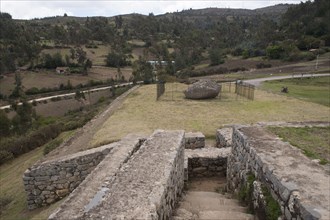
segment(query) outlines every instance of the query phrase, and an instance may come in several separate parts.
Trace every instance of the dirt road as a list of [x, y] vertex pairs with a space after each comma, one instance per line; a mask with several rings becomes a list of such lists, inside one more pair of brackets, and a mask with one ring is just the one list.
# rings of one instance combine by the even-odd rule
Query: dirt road
[[251, 84], [257, 87], [260, 86], [261, 83], [267, 81], [275, 80], [288, 79], [293, 78], [310, 77], [315, 77], [326, 76], [330, 76], [330, 73], [325, 73], [327, 74], [306, 74], [300, 75], [302, 74], [297, 74], [285, 76], [277, 76], [262, 78], [254, 79], [244, 80], [244, 82]]

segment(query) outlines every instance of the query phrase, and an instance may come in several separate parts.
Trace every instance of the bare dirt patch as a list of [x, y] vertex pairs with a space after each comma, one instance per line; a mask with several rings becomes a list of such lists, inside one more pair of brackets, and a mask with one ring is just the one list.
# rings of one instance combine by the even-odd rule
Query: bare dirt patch
[[195, 191], [214, 192], [218, 192], [220, 193], [225, 191], [226, 181], [226, 177], [208, 177], [206, 178], [196, 178], [190, 179], [187, 185], [187, 190], [191, 191]]

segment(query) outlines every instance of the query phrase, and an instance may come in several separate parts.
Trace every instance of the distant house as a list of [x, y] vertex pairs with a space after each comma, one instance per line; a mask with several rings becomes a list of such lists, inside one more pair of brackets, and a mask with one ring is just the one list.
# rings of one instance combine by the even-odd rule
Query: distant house
[[56, 73], [60, 74], [64, 74], [67, 73], [68, 69], [68, 67], [57, 67], [56, 69]]

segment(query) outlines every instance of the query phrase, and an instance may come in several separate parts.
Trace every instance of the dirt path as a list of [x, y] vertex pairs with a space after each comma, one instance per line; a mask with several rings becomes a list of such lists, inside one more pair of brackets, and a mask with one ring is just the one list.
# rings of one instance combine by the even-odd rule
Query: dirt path
[[286, 79], [294, 78], [309, 77], [315, 77], [326, 76], [330, 76], [330, 74], [328, 73], [324, 74], [302, 74], [304, 75], [299, 74], [284, 76], [277, 76], [262, 78], [253, 79], [247, 80], [245, 80], [243, 81], [253, 85], [257, 87], [260, 86], [261, 83], [265, 81], [277, 80]]
[[100, 128], [103, 124], [122, 104], [124, 100], [128, 95], [140, 86], [135, 86], [118, 97], [112, 102], [109, 105], [105, 111], [100, 113], [90, 121], [83, 127], [77, 130], [74, 136], [67, 141], [62, 144], [56, 149], [41, 159], [39, 162], [55, 159], [63, 156], [71, 154], [88, 149], [92, 147], [90, 141], [94, 135]]

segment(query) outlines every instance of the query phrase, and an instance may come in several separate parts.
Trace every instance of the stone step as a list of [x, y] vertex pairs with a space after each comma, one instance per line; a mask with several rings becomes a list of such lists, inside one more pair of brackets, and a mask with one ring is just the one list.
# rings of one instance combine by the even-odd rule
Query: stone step
[[[209, 201], [209, 203], [204, 203], [206, 202], [201, 203], [197, 202], [193, 202], [183, 201], [184, 202], [180, 202], [180, 207], [190, 211], [204, 211], [202, 210], [209, 211], [227, 211], [225, 210], [231, 211], [246, 212], [246, 207], [244, 207], [236, 205], [225, 205], [217, 203], [211, 203], [214, 201]], [[206, 198], [205, 201], [207, 200]]]
[[188, 191], [182, 198], [182, 199], [179, 203], [179, 207], [174, 214], [173, 219], [178, 220], [188, 219], [191, 220], [196, 219], [215, 220], [219, 220], [223, 219], [228, 220], [235, 220], [233, 219], [242, 220], [250, 220], [254, 219], [254, 216], [246, 213], [247, 209], [246, 207], [240, 206], [239, 201], [235, 199], [229, 199], [227, 194], [221, 194], [213, 192], [195, 191]]
[[253, 220], [255, 219], [253, 215], [245, 213], [232, 211], [200, 211], [198, 215], [199, 218], [197, 219], [204, 220]]

